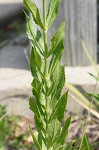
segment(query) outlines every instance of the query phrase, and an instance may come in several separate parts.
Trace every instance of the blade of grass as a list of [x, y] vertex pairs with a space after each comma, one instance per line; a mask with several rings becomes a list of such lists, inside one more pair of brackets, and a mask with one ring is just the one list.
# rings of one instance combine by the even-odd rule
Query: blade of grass
[[[79, 120], [80, 120], [80, 124], [82, 129], [82, 133], [84, 133], [86, 134], [83, 134], [83, 140], [84, 138], [85, 137], [87, 144], [87, 150], [90, 150], [88, 139], [87, 140], [86, 133], [84, 132], [86, 132], [83, 124], [81, 118], [80, 114], [78, 114]], [[82, 147], [82, 144], [80, 144], [80, 147]], [[83, 144], [83, 141], [82, 142]]]
[[[94, 96], [97, 85], [98, 81], [96, 79], [96, 83], [93, 91], [93, 95], [92, 99], [90, 103], [89, 109], [86, 121], [84, 129], [83, 136], [80, 146], [79, 150], [81, 150], [81, 146], [83, 141], [86, 129], [88, 122], [89, 117], [91, 112], [91, 107], [94, 100]], [[99, 78], [99, 74], [98, 72], [98, 76]]]
[[[97, 142], [95, 143], [90, 145], [91, 147], [96, 145], [97, 143], [99, 146], [99, 142]], [[83, 150], [87, 150], [87, 147], [83, 149]]]
[[[78, 103], [82, 106], [87, 110], [89, 110], [89, 106], [86, 104], [82, 102], [83, 101], [79, 99], [69, 92], [69, 96]], [[99, 113], [93, 109], [91, 107], [90, 112], [98, 118], [99, 118]]]
[[[89, 106], [90, 104], [89, 100], [75, 87], [71, 84], [67, 83], [66, 84], [67, 89], [68, 88], [82, 100], [80, 101], [82, 101]], [[92, 105], [93, 108], [96, 108], [95, 105]], [[79, 101], [78, 100], [78, 102], [79, 102]]]
[[94, 62], [92, 57], [83, 39], [81, 39], [81, 43], [84, 51], [85, 51], [86, 55], [90, 62], [92, 66], [94, 66], [97, 72], [98, 72], [98, 69], [96, 63]]

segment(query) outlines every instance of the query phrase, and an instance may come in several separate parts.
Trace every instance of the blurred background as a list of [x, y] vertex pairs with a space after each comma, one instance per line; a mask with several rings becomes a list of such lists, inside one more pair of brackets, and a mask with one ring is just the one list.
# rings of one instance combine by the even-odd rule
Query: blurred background
[[[10, 114], [25, 116], [25, 119], [20, 126], [24, 128], [27, 123], [26, 118], [30, 119], [32, 122], [33, 115], [29, 109], [28, 103], [29, 97], [31, 94], [31, 86], [32, 78], [31, 74], [29, 70], [29, 64], [30, 44], [27, 38], [25, 27], [25, 17], [23, 11], [24, 8], [22, 0], [0, 0], [0, 105], [6, 105], [7, 112], [5, 112], [6, 116]], [[58, 17], [51, 27], [48, 32], [49, 40], [60, 25], [61, 21], [64, 19], [66, 20], [66, 24], [65, 49], [62, 61], [66, 66], [66, 72], [67, 82], [72, 84], [76, 86], [82, 93], [89, 92], [93, 92], [96, 81], [90, 76], [89, 76], [88, 72], [93, 74], [97, 74], [95, 68], [91, 65], [89, 60], [84, 51], [81, 43], [81, 39], [83, 39], [92, 57], [94, 62], [99, 66], [99, 11], [99, 2], [96, 0], [63, 0], [60, 6], [59, 12], [60, 12]], [[85, 109], [79, 104], [70, 99], [68, 106], [68, 110], [73, 113], [83, 113]], [[42, 0], [35, 0], [35, 4], [36, 3], [40, 9], [42, 15]], [[99, 85], [98, 83], [95, 90], [99, 93]], [[97, 130], [98, 123], [94, 120], [96, 127], [96, 132], [99, 128]], [[91, 142], [96, 142], [99, 138], [99, 136], [94, 140]], [[27, 140], [31, 143], [31, 138]], [[17, 143], [19, 141], [13, 141]], [[22, 141], [24, 138], [22, 136]]]

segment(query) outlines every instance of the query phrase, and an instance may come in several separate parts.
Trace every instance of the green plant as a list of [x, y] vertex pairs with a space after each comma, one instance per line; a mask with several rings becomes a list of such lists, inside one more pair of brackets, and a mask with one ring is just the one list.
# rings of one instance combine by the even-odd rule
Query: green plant
[[[0, 150], [6, 150], [7, 145], [8, 146], [10, 150], [12, 149], [19, 150], [22, 148], [25, 149], [23, 148], [30, 150], [33, 148], [33, 145], [30, 141], [28, 145], [28, 139], [27, 141], [29, 135], [28, 132], [24, 132], [26, 133], [22, 132], [22, 131], [21, 127], [17, 124], [20, 122], [21, 122], [23, 117], [21, 118], [20, 116], [16, 116], [14, 115], [8, 116], [6, 110], [6, 106], [0, 105]], [[22, 133], [19, 132], [21, 131]], [[17, 132], [17, 137], [16, 135]], [[26, 144], [25, 142], [26, 140]]]
[[[6, 136], [9, 132], [7, 128], [8, 127], [8, 123], [6, 117], [5, 120], [0, 120], [0, 148], [2, 148], [2, 150], [5, 145], [7, 138], [6, 140]], [[6, 107], [1, 105], [0, 106], [0, 118], [4, 115], [6, 114]], [[5, 140], [4, 141], [4, 139], [5, 139]]]
[[[66, 139], [68, 134], [68, 129], [70, 125], [71, 119], [71, 117], [67, 118], [63, 126], [61, 126], [67, 102], [68, 92], [62, 95], [62, 89], [65, 83], [65, 75], [64, 66], [61, 65], [60, 61], [63, 53], [64, 47], [64, 36], [65, 24], [64, 20], [63, 22], [52, 38], [50, 42], [50, 46], [48, 46], [47, 37], [47, 33], [49, 28], [55, 19], [58, 14], [58, 8], [61, 1], [62, 0], [50, 0], [47, 16], [46, 13], [46, 0], [43, 0], [43, 23], [41, 19], [39, 10], [35, 4], [29, 0], [24, 0], [24, 4], [28, 11], [32, 14], [32, 18], [34, 19], [34, 23], [32, 20], [25, 12], [26, 18], [26, 30], [28, 37], [31, 41], [32, 47], [31, 53], [30, 64], [31, 72], [33, 77], [32, 88], [33, 95], [30, 99], [30, 109], [34, 112], [34, 116], [36, 127], [38, 134], [38, 139], [37, 139], [32, 131], [31, 126], [30, 129], [33, 139], [33, 140], [38, 150], [53, 150], [66, 149], [65, 142]], [[43, 33], [43, 37], [42, 34], [35, 24], [35, 23], [40, 27]]]
[[[32, 86], [32, 95], [29, 102], [30, 108], [34, 113], [34, 118], [36, 127], [38, 134], [37, 138], [34, 134], [30, 124], [29, 125], [30, 130], [32, 137], [37, 149], [40, 150], [72, 150], [73, 148], [76, 150], [91, 150], [92, 148], [90, 145], [86, 134], [84, 134], [83, 138], [84, 139], [79, 141], [78, 147], [75, 142], [76, 141], [72, 141], [68, 144], [67, 145], [66, 140], [68, 136], [68, 131], [71, 121], [71, 117], [68, 117], [64, 124], [63, 120], [66, 106], [67, 102], [68, 92], [62, 94], [62, 90], [65, 84], [65, 74], [64, 67], [60, 62], [64, 49], [64, 38], [65, 22], [63, 22], [52, 38], [50, 42], [50, 45], [48, 45], [47, 38], [48, 30], [51, 25], [57, 16], [58, 14], [58, 10], [61, 0], [50, 0], [48, 8], [48, 14], [47, 11], [46, 4], [46, 0], [42, 0], [43, 8], [43, 23], [42, 21], [39, 10], [35, 3], [31, 2], [31, 0], [24, 0], [24, 5], [31, 15], [33, 17], [29, 17], [25, 11], [26, 19], [26, 29], [27, 35], [31, 43], [32, 48], [31, 52], [30, 61], [30, 65], [31, 73], [33, 77]], [[86, 99], [80, 93], [80, 95], [85, 101]], [[75, 147], [72, 145], [75, 143]]]

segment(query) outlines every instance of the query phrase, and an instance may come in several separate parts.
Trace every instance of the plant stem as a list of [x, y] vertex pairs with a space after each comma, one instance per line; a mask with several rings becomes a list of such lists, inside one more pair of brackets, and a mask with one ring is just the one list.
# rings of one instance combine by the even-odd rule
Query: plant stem
[[44, 41], [44, 55], [45, 67], [44, 71], [45, 77], [45, 91], [46, 89], [45, 93], [46, 105], [46, 129], [47, 131], [48, 123], [48, 106], [49, 108], [48, 103], [47, 91], [48, 85], [47, 87], [48, 83], [48, 61], [47, 56], [48, 52], [47, 41], [47, 34], [46, 21], [46, 0], [43, 0], [43, 20], [45, 29], [43, 29]]
[[43, 20], [45, 29], [43, 29], [44, 39], [44, 52], [45, 66], [45, 76], [49, 75], [48, 74], [48, 66], [47, 53], [48, 49], [47, 51], [48, 47], [47, 49], [47, 35], [46, 22], [46, 0], [43, 0]]

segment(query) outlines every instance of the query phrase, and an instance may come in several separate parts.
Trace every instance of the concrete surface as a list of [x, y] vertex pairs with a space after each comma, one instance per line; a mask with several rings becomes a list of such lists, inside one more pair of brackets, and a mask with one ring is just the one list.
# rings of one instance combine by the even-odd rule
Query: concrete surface
[[[30, 88], [31, 80], [32, 82], [32, 77], [30, 71], [22, 69], [3, 68], [0, 68], [0, 92], [2, 91], [6, 91], [10, 89], [18, 89], [16, 90], [26, 89]], [[70, 83], [76, 86], [83, 86], [81, 87], [85, 86], [87, 86], [85, 87], [90, 86], [89, 90], [88, 88], [85, 90], [89, 91], [92, 85], [94, 87], [96, 82], [90, 75], [85, 72], [86, 70], [92, 73], [96, 73], [92, 71], [94, 70], [94, 68], [90, 66], [88, 67], [79, 67], [79, 74], [78, 73], [78, 67], [66, 67], [66, 77], [67, 83]], [[19, 62], [17, 62], [21, 60], [18, 60], [15, 65], [19, 64]], [[99, 85], [99, 81], [97, 84]], [[25, 61], [21, 62], [24, 63], [24, 62]], [[99, 90], [98, 88], [97, 91]], [[77, 76], [79, 75], [79, 77]]]
[[[33, 115], [29, 109], [28, 101], [31, 94], [31, 87], [32, 77], [30, 71], [22, 69], [1, 68], [0, 71], [0, 103], [2, 104], [6, 104], [9, 113], [12, 113], [24, 115], [30, 117]], [[92, 92], [94, 88], [95, 84], [94, 80], [93, 82], [90, 76], [87, 76], [85, 71], [91, 72], [95, 73], [93, 71], [93, 67], [89, 66], [90, 67], [79, 67], [79, 80], [75, 77], [78, 76], [78, 67], [66, 67], [66, 72], [67, 80], [69, 83], [73, 83], [75, 86], [75, 82], [81, 89], [82, 87], [83, 92]], [[76, 113], [80, 113], [84, 110], [82, 106], [79, 105], [79, 104], [69, 97], [67, 109]], [[99, 83], [98, 83], [96, 91], [99, 92]], [[83, 82], [83, 78], [84, 80], [84, 85]], [[75, 75], [74, 73], [75, 71]], [[90, 81], [92, 82], [89, 82]]]
[[29, 97], [31, 94], [31, 86], [32, 76], [31, 76], [29, 71], [25, 70], [15, 69], [0, 68], [0, 104], [7, 105], [7, 110], [8, 114], [15, 113], [13, 114], [23, 115], [27, 117], [27, 116], [29, 117], [33, 115], [29, 109], [29, 107], [28, 103]]
[[[19, 35], [18, 35], [15, 33], [12, 34], [16, 34], [11, 36], [10, 34], [11, 37], [7, 39], [7, 42], [3, 45], [2, 43], [4, 42], [0, 43], [1, 48], [0, 46], [0, 68], [12, 68], [23, 69], [27, 69], [25, 70], [29, 69], [29, 63], [28, 65], [27, 55], [29, 55], [30, 51], [30, 49], [28, 45], [28, 40], [26, 34], [22, 32], [21, 31]], [[1, 46], [2, 45], [4, 46]]]
[[[94, 78], [89, 75], [89, 73], [91, 73], [95, 75], [97, 75], [97, 72], [95, 68], [91, 66], [82, 67], [78, 66], [80, 67], [66, 67], [66, 72], [67, 82], [71, 83], [75, 85], [82, 85], [80, 86], [85, 85], [95, 85], [96, 82]], [[99, 70], [99, 65], [97, 67]]]
[[14, 68], [25, 69], [29, 69], [29, 65], [28, 65], [24, 52], [25, 47], [24, 49], [24, 47], [17, 45], [13, 45], [9, 44], [7, 45], [1, 49], [0, 50], [0, 67], [3, 68]]

